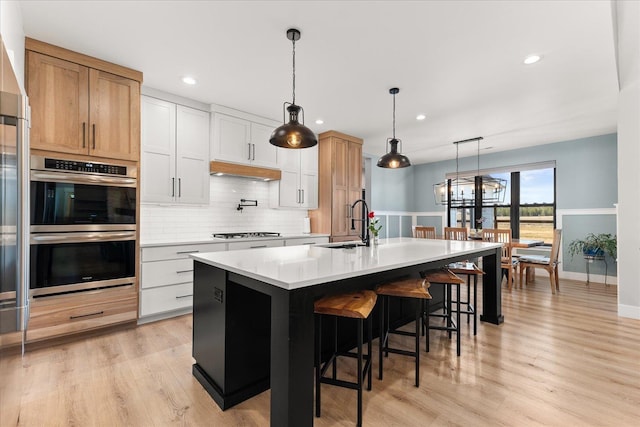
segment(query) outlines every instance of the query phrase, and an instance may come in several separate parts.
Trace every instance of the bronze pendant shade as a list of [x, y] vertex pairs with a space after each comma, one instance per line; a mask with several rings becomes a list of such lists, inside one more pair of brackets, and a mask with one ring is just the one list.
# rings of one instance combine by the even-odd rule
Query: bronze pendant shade
[[[293, 103], [285, 102], [283, 108], [286, 107], [286, 110], [289, 114], [289, 122], [285, 123], [274, 130], [271, 135], [269, 142], [273, 145], [279, 147], [293, 149], [297, 149], [313, 147], [317, 144], [317, 138], [313, 132], [304, 125], [304, 110], [299, 106], [295, 104], [295, 42], [300, 39], [300, 31], [296, 29], [289, 29], [287, 32], [287, 38], [292, 41], [293, 47]], [[300, 123], [298, 117], [300, 112], [302, 112], [302, 123]], [[283, 110], [283, 121], [285, 115]]]
[[389, 93], [393, 95], [393, 137], [387, 140], [391, 147], [388, 153], [379, 158], [377, 165], [378, 167], [395, 169], [396, 168], [402, 168], [411, 166], [410, 160], [398, 151], [398, 144], [402, 141], [395, 138], [395, 95], [399, 92], [399, 88], [390, 88]]

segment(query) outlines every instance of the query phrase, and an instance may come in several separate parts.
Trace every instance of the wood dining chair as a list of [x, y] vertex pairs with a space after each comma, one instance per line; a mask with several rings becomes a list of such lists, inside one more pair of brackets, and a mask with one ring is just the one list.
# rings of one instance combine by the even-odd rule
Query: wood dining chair
[[512, 286], [516, 284], [516, 269], [518, 265], [519, 259], [512, 256], [512, 236], [511, 229], [482, 229], [482, 240], [492, 242], [503, 243], [501, 261], [501, 268], [507, 271], [507, 281], [508, 289], [511, 290]]
[[463, 227], [444, 227], [444, 239], [449, 240], [460, 240], [464, 241], [468, 240], [468, 230]]
[[527, 270], [530, 268], [543, 268], [549, 273], [550, 283], [552, 294], [559, 292], [559, 282], [558, 273], [559, 255], [562, 229], [555, 229], [554, 234], [551, 252], [549, 257], [545, 257], [540, 255], [522, 255], [519, 260], [520, 262], [520, 284], [523, 280], [523, 273], [528, 280]]
[[414, 238], [436, 239], [436, 228], [433, 226], [416, 226], [414, 230]]

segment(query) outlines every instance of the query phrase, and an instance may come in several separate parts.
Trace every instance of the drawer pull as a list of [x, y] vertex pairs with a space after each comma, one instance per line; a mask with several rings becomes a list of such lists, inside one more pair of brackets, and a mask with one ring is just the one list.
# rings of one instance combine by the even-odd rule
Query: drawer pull
[[177, 296], [174, 298], [179, 299], [186, 298], [194, 296], [192, 295], [194, 294], [190, 294], [186, 295]]
[[197, 253], [201, 251], [197, 250], [192, 250], [190, 251], [177, 251], [176, 254], [182, 254]]
[[186, 270], [176, 271], [177, 274], [185, 273], [189, 273], [195, 271], [192, 269], [188, 270]]
[[259, 245], [255, 246], [250, 246], [250, 248], [265, 248], [268, 246], [266, 245]]
[[105, 314], [104, 313], [104, 311], [100, 311], [98, 312], [81, 315], [74, 316], [70, 316], [70, 320], [92, 316]]
[[315, 242], [307, 242], [303, 243], [303, 245], [314, 245], [317, 243]]

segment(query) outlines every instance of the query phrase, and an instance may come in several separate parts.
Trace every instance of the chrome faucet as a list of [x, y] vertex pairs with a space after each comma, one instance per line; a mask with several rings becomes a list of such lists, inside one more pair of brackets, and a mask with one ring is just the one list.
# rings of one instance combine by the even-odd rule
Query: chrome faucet
[[[369, 214], [369, 209], [367, 204], [364, 199], [358, 199], [352, 204], [351, 209], [351, 229], [355, 231], [355, 221], [359, 221], [363, 223], [362, 225], [361, 236], [362, 241], [367, 247], [370, 246], [370, 240], [369, 227], [370, 223]], [[353, 210], [358, 203], [362, 203], [364, 208], [364, 218], [358, 219], [354, 218]]]

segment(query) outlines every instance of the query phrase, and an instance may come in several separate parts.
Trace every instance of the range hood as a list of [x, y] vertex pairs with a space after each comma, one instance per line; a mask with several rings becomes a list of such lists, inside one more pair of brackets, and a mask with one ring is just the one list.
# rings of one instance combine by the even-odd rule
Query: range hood
[[225, 175], [232, 176], [259, 179], [266, 181], [281, 180], [281, 171], [279, 170], [259, 167], [237, 164], [218, 161], [210, 161], [210, 174], [221, 176]]

